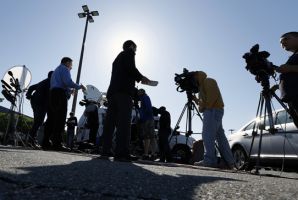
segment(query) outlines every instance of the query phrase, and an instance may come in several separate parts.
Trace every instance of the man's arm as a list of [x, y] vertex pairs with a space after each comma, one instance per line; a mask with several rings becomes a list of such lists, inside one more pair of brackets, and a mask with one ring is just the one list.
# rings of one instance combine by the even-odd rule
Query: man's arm
[[127, 71], [130, 76], [134, 77], [134, 79], [138, 82], [140, 82], [144, 76], [142, 75], [136, 67], [135, 65], [135, 61], [134, 54], [129, 52], [124, 58], [125, 66]]
[[285, 73], [294, 72], [298, 72], [298, 65], [292, 65], [285, 64], [281, 65], [279, 68], [278, 67], [276, 71], [280, 73]]
[[68, 87], [77, 89], [77, 90], [81, 89], [81, 86], [80, 85], [73, 82], [71, 78], [70, 71], [65, 67], [63, 68], [62, 69], [62, 80], [64, 84]]
[[32, 85], [28, 88], [26, 95], [26, 98], [29, 99], [32, 97], [33, 90], [34, 92], [38, 87], [38, 85], [39, 83], [36, 84]]

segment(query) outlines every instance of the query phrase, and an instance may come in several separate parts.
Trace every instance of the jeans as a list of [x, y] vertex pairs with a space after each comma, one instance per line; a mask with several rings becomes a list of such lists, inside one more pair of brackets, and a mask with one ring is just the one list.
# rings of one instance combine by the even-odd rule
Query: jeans
[[224, 130], [222, 124], [222, 119], [224, 114], [224, 110], [222, 109], [206, 109], [203, 114], [203, 127], [202, 136], [205, 150], [204, 155], [204, 163], [211, 165], [217, 165], [217, 159], [215, 145], [215, 141], [217, 142], [220, 153], [223, 158], [226, 162], [226, 163], [230, 165], [234, 163], [234, 161], [232, 153], [229, 144], [225, 135]]

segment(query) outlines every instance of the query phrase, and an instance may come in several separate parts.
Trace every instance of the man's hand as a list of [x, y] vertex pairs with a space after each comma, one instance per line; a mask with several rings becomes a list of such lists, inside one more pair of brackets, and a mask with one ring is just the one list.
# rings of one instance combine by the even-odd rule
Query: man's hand
[[141, 78], [141, 83], [144, 84], [148, 84], [150, 81], [147, 77], [143, 76], [142, 80]]
[[84, 85], [83, 85], [81, 83], [80, 88], [81, 88], [84, 93], [87, 89]]
[[199, 102], [198, 98], [194, 95], [193, 94], [192, 99], [198, 106]]
[[286, 73], [290, 72], [287, 64], [284, 64], [282, 65], [278, 68], [276, 70], [277, 72], [282, 73]]

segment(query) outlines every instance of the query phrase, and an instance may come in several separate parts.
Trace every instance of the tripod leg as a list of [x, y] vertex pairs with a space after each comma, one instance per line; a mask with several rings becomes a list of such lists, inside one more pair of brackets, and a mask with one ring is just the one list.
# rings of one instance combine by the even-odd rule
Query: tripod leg
[[[249, 152], [247, 164], [246, 168], [247, 170], [251, 162], [251, 155], [254, 142], [255, 138], [255, 137], [258, 133], [258, 128], [257, 123], [256, 121], [253, 127], [252, 134], [252, 139]], [[261, 114], [263, 109], [264, 99], [261, 93], [260, 96], [257, 110], [256, 117], [258, 119], [262, 118], [261, 117]]]

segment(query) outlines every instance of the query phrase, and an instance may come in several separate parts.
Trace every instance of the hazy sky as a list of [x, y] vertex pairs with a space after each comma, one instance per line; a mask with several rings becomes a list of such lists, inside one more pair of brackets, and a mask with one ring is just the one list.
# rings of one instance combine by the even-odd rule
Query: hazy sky
[[[238, 0], [207, 0], [98, 0], [81, 1], [77, 0], [45, 0], [41, 1], [31, 0], [1, 0], [0, 25], [1, 29], [0, 46], [0, 76], [4, 76], [5, 72], [12, 66], [21, 64], [27, 66], [32, 74], [32, 85], [46, 78], [48, 71], [53, 70], [58, 66], [62, 57], [67, 56], [73, 58], [74, 64], [71, 74], [75, 81], [80, 56], [85, 20], [78, 18], [77, 13], [82, 11], [81, 5], [87, 4], [90, 10], [99, 10], [99, 16], [94, 18], [95, 23], [89, 25], [85, 48], [85, 52], [81, 77], [81, 83], [95, 85], [100, 91], [106, 91], [109, 84], [112, 64], [113, 60], [122, 49], [123, 42], [128, 39], [133, 39], [138, 46], [136, 57], [136, 64], [140, 72], [149, 78], [160, 81], [158, 87], [138, 86], [145, 89], [150, 97], [154, 106], [158, 107], [164, 105], [172, 113], [172, 126], [174, 126], [186, 101], [186, 94], [177, 92], [174, 80], [174, 73], [181, 73], [184, 67], [192, 71], [203, 70], [211, 77], [217, 80], [225, 103], [225, 114], [223, 122], [227, 134], [229, 129], [238, 129], [255, 116], [261, 87], [250, 73], [245, 70], [245, 63], [241, 56], [250, 49], [252, 45], [259, 43], [261, 49], [269, 51], [271, 55], [269, 59], [277, 65], [284, 64], [290, 54], [281, 49], [279, 42], [280, 35], [289, 31], [297, 31], [297, 25], [296, 21], [298, 4], [297, 0], [252, 0], [248, 1]], [[201, 122], [195, 117], [193, 132], [201, 132]], [[24, 104], [24, 114], [32, 115], [30, 103], [26, 100]], [[83, 108], [77, 105], [77, 116], [83, 112]], [[0, 104], [9, 108], [9, 103], [5, 101]], [[73, 101], [69, 100], [69, 111]], [[181, 127], [185, 126], [185, 122], [181, 122]], [[80, 93], [79, 99], [83, 98]]]

